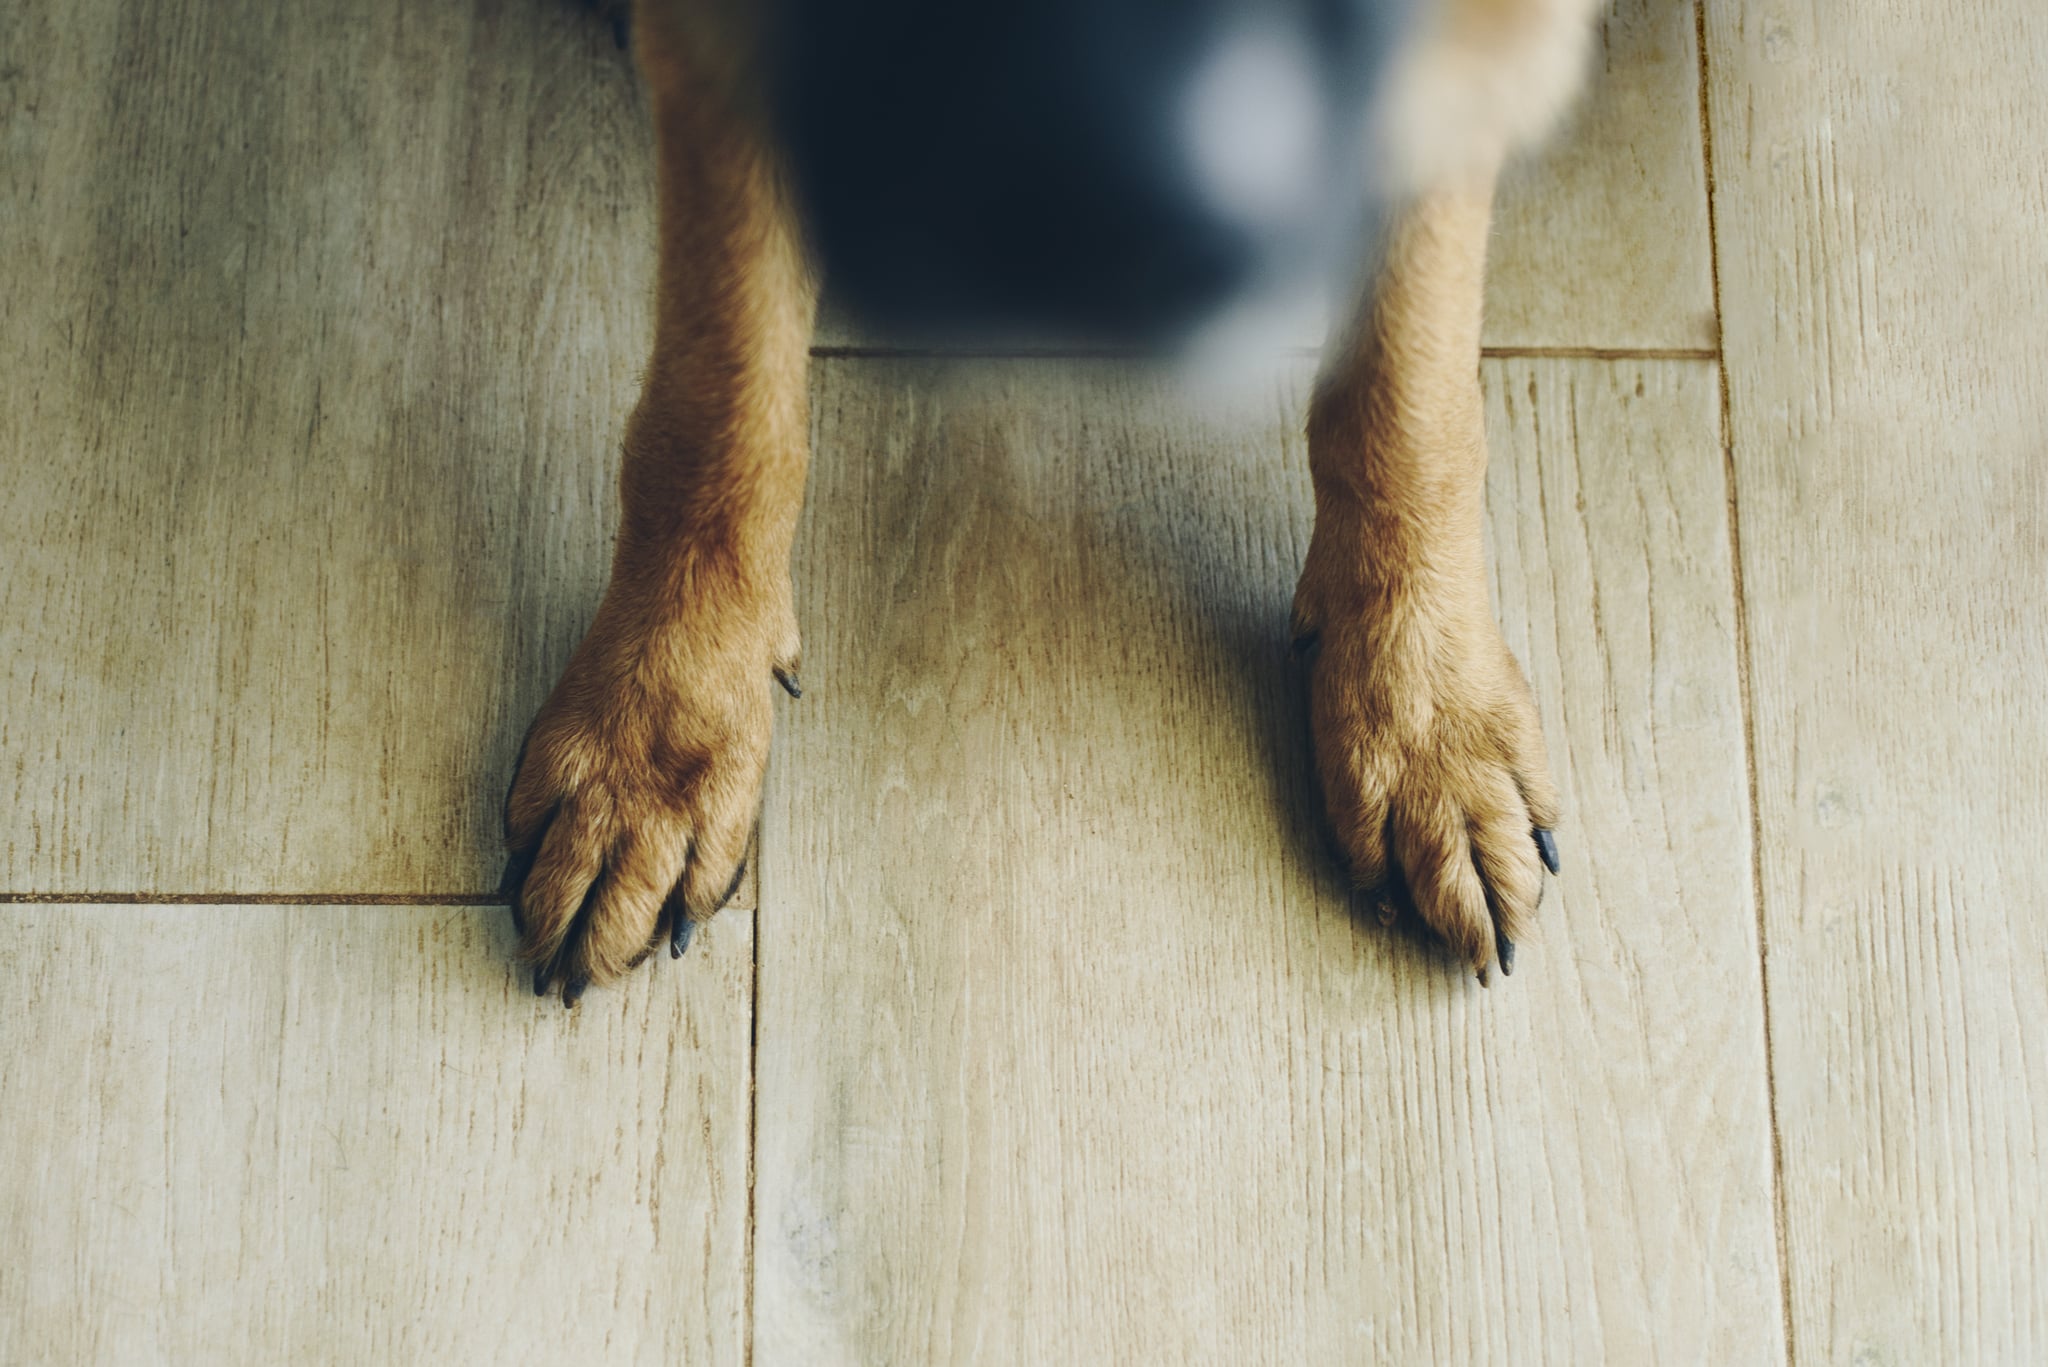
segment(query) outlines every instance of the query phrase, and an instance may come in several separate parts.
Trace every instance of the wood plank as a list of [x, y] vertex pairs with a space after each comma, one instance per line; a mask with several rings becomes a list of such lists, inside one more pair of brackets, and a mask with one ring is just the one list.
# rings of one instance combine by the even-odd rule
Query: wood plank
[[[1717, 343], [1699, 101], [1697, 43], [1692, 9], [1666, 0], [1613, 0], [1594, 51], [1587, 96], [1551, 143], [1516, 162], [1503, 185], [1488, 285], [1485, 342], [1496, 348], [1648, 349], [1712, 349]], [[857, 325], [828, 298], [819, 341], [829, 347], [861, 346], [866, 341]], [[1311, 327], [1298, 343], [1312, 349], [1322, 342], [1320, 331]]]
[[1488, 993], [1433, 953], [1363, 919], [1320, 854], [1283, 632], [1308, 520], [1298, 374], [1235, 408], [1204, 411], [1119, 364], [980, 363], [948, 376], [912, 362], [832, 361], [819, 367], [814, 491], [799, 552], [807, 688], [776, 757], [765, 833], [759, 981], [755, 1344], [762, 1363], [1021, 1361], [1774, 1361], [1781, 1355], [1756, 925], [1742, 855], [1749, 830], [1715, 371], [1708, 363], [1489, 362], [1500, 599], [1543, 702], [1568, 803], [1566, 871], [1516, 977]]
[[567, 1012], [536, 1001], [507, 963], [512, 937], [500, 908], [13, 905], [0, 907], [0, 1090], [7, 1115], [0, 1139], [0, 1357], [10, 1363], [561, 1362], [738, 1363], [744, 1354], [750, 917], [724, 916], [698, 938], [681, 973], [666, 963]]
[[1732, 2], [1707, 6], [1712, 127], [1733, 445], [1751, 662], [1763, 896], [1795, 1348], [1801, 1359], [1836, 1362], [2035, 1362], [2048, 1360], [2048, 1209], [2035, 1178], [2048, 1125], [2048, 887], [2048, 613], [2048, 368], [2039, 341], [2048, 306], [2048, 171], [2039, 136], [2048, 118], [2048, 27], [2035, 0], [1964, 6], [1921, 0]]
[[473, 893], [497, 882], [497, 807], [522, 730], [588, 618], [607, 567], [615, 445], [645, 351], [654, 236], [645, 121], [609, 31], [567, 6], [405, 5], [392, 0], [317, 12], [235, 0], [7, 6], [0, 18], [5, 155], [0, 157], [0, 365], [11, 399], [0, 407], [0, 633], [0, 753], [6, 753], [0, 887], [15, 892]]
[[[0, 16], [7, 50], [38, 53], [0, 84], [11, 117], [0, 202], [23, 247], [0, 260], [0, 356], [21, 400], [0, 417], [0, 527], [13, 571], [0, 586], [0, 738], [13, 758], [0, 887], [19, 892], [474, 892], [494, 881], [495, 803], [520, 729], [589, 615], [611, 526], [609, 457], [640, 359], [652, 235], [644, 120], [608, 34], [557, 9], [413, 12], [390, 2], [327, 19], [242, 4], [133, 7], [95, 1]], [[1681, 137], [1687, 124], [1643, 92], [1670, 92], [1674, 52], [1653, 23], [1614, 23], [1609, 103], [1641, 139]], [[1573, 269], [1517, 250], [1511, 227], [1499, 278], [1541, 277], [1540, 295], [1572, 296]], [[1683, 243], [1677, 174], [1653, 195], [1607, 187], [1590, 202], [1659, 203], [1657, 243]], [[1603, 244], [1598, 214], [1536, 215], [1556, 240]], [[1663, 261], [1639, 243], [1594, 253], [1611, 261]], [[1686, 163], [1681, 149], [1642, 160], [1659, 174]], [[1567, 328], [1574, 345], [1636, 335]], [[1648, 299], [1632, 286], [1601, 298]]]
[[1613, 0], [1593, 55], [1590, 85], [1581, 108], [1551, 144], [1511, 166], [1502, 188], [1488, 282], [1485, 342], [1501, 348], [1710, 349], [1718, 345], [1700, 115], [1697, 37], [1691, 6], [1664, 0]]

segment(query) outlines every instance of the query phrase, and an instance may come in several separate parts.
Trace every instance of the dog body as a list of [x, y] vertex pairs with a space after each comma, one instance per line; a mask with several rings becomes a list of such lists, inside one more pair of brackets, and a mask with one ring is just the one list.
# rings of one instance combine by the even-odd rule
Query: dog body
[[[800, 648], [788, 567], [808, 459], [807, 370], [816, 284], [763, 79], [765, 32], [739, 0], [659, 0], [635, 13], [635, 41], [656, 113], [661, 234], [655, 350], [624, 441], [621, 524], [611, 580], [592, 627], [530, 730], [506, 806], [510, 890], [537, 992], [559, 983], [565, 1000], [627, 971], [666, 935], [675, 955], [736, 888], [760, 800], [777, 681], [795, 695]], [[1494, 180], [1504, 157], [1549, 128], [1576, 90], [1592, 17], [1592, 0], [1439, 0], [1415, 15], [1374, 99], [1369, 144], [1395, 204], [1374, 244], [1365, 305], [1329, 346], [1307, 420], [1317, 519], [1293, 609], [1296, 640], [1307, 655], [1316, 762], [1331, 827], [1357, 878], [1412, 908], [1483, 976], [1494, 962], [1509, 971], [1555, 857], [1556, 800], [1529, 691], [1490, 614], [1480, 539], [1486, 450], [1477, 375], [1485, 246]]]

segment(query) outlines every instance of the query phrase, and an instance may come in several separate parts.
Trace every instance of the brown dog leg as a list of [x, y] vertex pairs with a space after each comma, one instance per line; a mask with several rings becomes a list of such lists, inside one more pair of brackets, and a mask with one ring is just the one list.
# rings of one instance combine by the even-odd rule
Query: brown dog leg
[[1482, 531], [1486, 452], [1478, 368], [1484, 259], [1494, 176], [1491, 172], [1420, 198], [1391, 225], [1370, 306], [1324, 368], [1312, 404], [1308, 430], [1317, 519], [1293, 609], [1297, 639], [1310, 647], [1311, 720], [1328, 820], [1358, 879], [1398, 902], [1404, 891], [1423, 920], [1484, 977], [1492, 961], [1511, 970], [1514, 942], [1526, 933], [1542, 890], [1542, 863], [1555, 867], [1556, 797], [1530, 692], [1491, 615], [1484, 569]]
[[557, 981], [571, 1004], [587, 984], [613, 980], [644, 956], [666, 927], [679, 954], [693, 922], [711, 916], [735, 889], [757, 812], [772, 728], [771, 693], [779, 677], [793, 693], [799, 648], [788, 565], [808, 459], [807, 366], [815, 296], [784, 186], [741, 89], [744, 45], [687, 31], [678, 6], [646, 6], [634, 30], [657, 115], [661, 233], [656, 341], [641, 398], [627, 428], [621, 482], [622, 516], [611, 580], [591, 628], [530, 730], [505, 809], [513, 909], [539, 992]]

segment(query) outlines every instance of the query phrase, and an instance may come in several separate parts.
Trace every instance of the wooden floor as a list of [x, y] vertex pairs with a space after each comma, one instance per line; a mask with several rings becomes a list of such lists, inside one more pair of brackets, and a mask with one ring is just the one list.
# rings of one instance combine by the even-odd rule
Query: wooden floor
[[2048, 1353], [2048, 290], [2048, 26], [2037, 0], [1617, 0], [1591, 105], [1503, 210], [1487, 359], [1495, 602], [1541, 701], [1566, 802], [1565, 869], [1513, 979], [1490, 990], [1360, 912], [1318, 849], [1284, 620], [1307, 529], [1300, 369], [1206, 410], [1122, 362], [1052, 358], [941, 364], [867, 352], [841, 328], [815, 366], [816, 469], [798, 560], [807, 695], [782, 707], [757, 882], [691, 951], [569, 1011], [534, 1002], [508, 964], [494, 816], [518, 736], [590, 615], [607, 561], [613, 452], [648, 334], [652, 178], [640, 94], [607, 33], [555, 3], [274, 6], [251, 0], [32, 0], [0, 10], [0, 1363], [2041, 1363]]

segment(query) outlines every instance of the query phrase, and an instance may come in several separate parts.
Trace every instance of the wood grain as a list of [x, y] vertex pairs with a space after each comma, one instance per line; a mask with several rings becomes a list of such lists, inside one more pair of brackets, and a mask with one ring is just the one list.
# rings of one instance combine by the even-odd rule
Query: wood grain
[[808, 688], [777, 753], [766, 832], [759, 1004], [755, 1343], [762, 1363], [1021, 1361], [1772, 1361], [1781, 1355], [1755, 924], [1744, 861], [1748, 824], [1715, 373], [1706, 363], [1489, 363], [1500, 598], [1544, 704], [1569, 805], [1566, 874], [1514, 979], [1487, 993], [1424, 946], [1363, 921], [1319, 853], [1283, 631], [1309, 503], [1298, 431], [1302, 375], [1233, 408], [1202, 407], [1122, 366], [1007, 363], [942, 374], [908, 362], [834, 361], [820, 367], [814, 497], [799, 555]]
[[654, 234], [645, 120], [608, 30], [564, 6], [397, 5], [289, 12], [246, 0], [8, 6], [0, 21], [0, 243], [0, 533], [9, 571], [0, 580], [0, 753], [6, 754], [0, 888], [21, 892], [475, 894], [497, 882], [497, 809], [522, 730], [587, 621], [606, 572], [616, 442], [646, 346]]
[[1512, 164], [1501, 187], [1488, 283], [1485, 342], [1498, 348], [1711, 349], [1718, 344], [1699, 105], [1699, 65], [1691, 6], [1666, 0], [1613, 0], [1593, 54], [1588, 91], [1580, 109], [1550, 144]]
[[2048, 163], [2041, 154], [2048, 30], [2033, 0], [1962, 6], [1920, 1], [1733, 3], [1706, 6], [1720, 261], [1754, 711], [1761, 866], [1795, 1349], [1804, 1361], [1892, 1363], [2048, 1361], [2048, 1207], [2037, 1176], [2048, 1119], [2048, 878], [2048, 612], [2048, 370], [2039, 341], [2048, 298]]
[[[1703, 7], [1747, 676], [1739, 674], [1716, 374], [1704, 362], [1489, 362], [1497, 600], [1543, 704], [1570, 810], [1566, 872], [1516, 978], [1483, 995], [1420, 945], [1360, 920], [1320, 856], [1281, 633], [1306, 526], [1297, 378], [1250, 402], [1203, 406], [1117, 365], [821, 364], [817, 492], [802, 556], [808, 667], [772, 784], [764, 919], [758, 1300], [746, 1307], [747, 918], [721, 917], [679, 978], [666, 965], [570, 1014], [533, 1010], [509, 975], [496, 910], [0, 905], [0, 1361], [736, 1360], [753, 1332], [763, 1361], [1766, 1361], [1797, 1358], [1869, 1363], [2048, 1359], [2048, 1216], [2031, 1177], [2048, 1124], [2048, 886], [2035, 852], [2048, 834], [2048, 399], [2042, 27], [2029, 0], [1732, 0]], [[615, 443], [644, 352], [654, 224], [644, 111], [607, 31], [559, 6], [78, 2], [0, 10], [0, 890], [19, 893], [471, 895], [495, 882], [496, 805], [520, 730], [583, 627], [604, 577]], [[1715, 346], [1692, 6], [1617, 0], [1588, 111], [1505, 195], [1488, 323], [1493, 347], [1694, 350]], [[1775, 1238], [1750, 834], [1757, 838], [1783, 1180], [1783, 1268]], [[1740, 684], [1751, 694], [1756, 808], [1747, 802]]]
[[569, 1012], [535, 1000], [507, 963], [512, 938], [501, 909], [39, 906], [0, 906], [0, 1172], [0, 1359], [10, 1363], [741, 1362], [744, 1336], [751, 918], [725, 915], [697, 938], [680, 972], [668, 963]]
[[[408, 10], [390, 3], [328, 17], [184, 0], [148, 8], [93, 0], [0, 16], [6, 50], [37, 54], [0, 78], [9, 131], [0, 194], [10, 249], [0, 257], [0, 361], [18, 398], [0, 419], [0, 528], [12, 571], [0, 585], [0, 741], [9, 757], [9, 819], [0, 832], [0, 887], [19, 892], [475, 894], [496, 882], [496, 804], [520, 730], [583, 626], [602, 580], [614, 445], [644, 344], [653, 234], [644, 117], [609, 33], [558, 8]], [[1542, 194], [1508, 198], [1494, 340], [1527, 345], [1695, 344], [1703, 232], [1686, 30], [1623, 0], [1591, 111]]]

